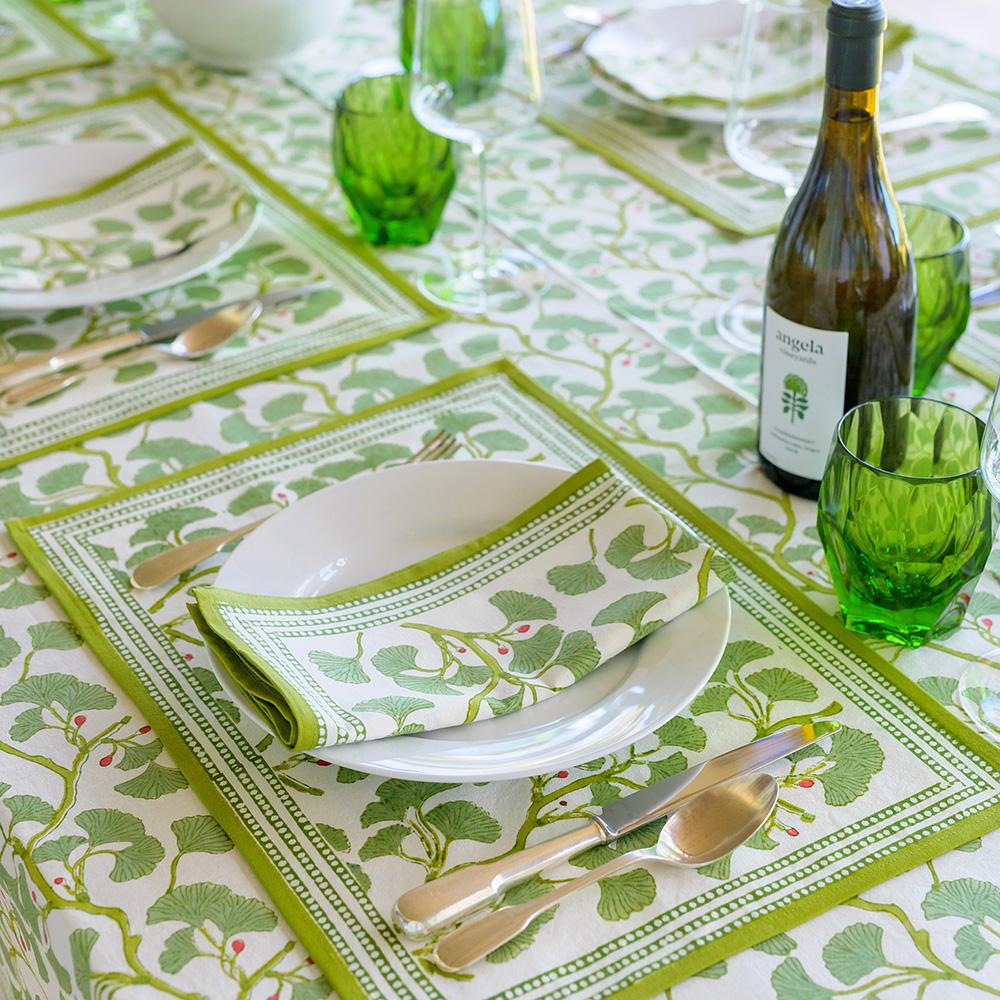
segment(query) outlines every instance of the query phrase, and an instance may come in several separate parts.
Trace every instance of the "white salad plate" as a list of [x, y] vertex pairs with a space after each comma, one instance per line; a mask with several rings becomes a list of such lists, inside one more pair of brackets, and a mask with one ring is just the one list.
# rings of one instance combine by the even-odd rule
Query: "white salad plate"
[[[455, 460], [398, 466], [357, 477], [306, 496], [256, 529], [226, 561], [215, 583], [218, 587], [274, 596], [316, 596], [368, 581], [473, 539], [504, 523], [553, 490], [570, 474], [568, 470], [533, 463]], [[612, 753], [637, 741], [684, 709], [708, 681], [724, 650], [730, 626], [730, 599], [724, 589], [548, 700], [506, 716], [465, 725], [313, 751], [314, 757], [362, 771], [413, 780], [478, 781], [503, 780], [550, 772]], [[256, 708], [238, 691], [219, 662], [213, 661], [221, 683], [253, 726], [268, 731]]]
[[[686, 102], [649, 99], [616, 78], [611, 66], [624, 58], [633, 63], [654, 60], [675, 44], [686, 50], [731, 42], [736, 46], [741, 32], [746, 4], [743, 0], [714, 0], [708, 3], [702, 2], [664, 6], [642, 6], [610, 20], [590, 33], [582, 47], [591, 81], [596, 86], [618, 100], [656, 115], [712, 124], [725, 124], [731, 88], [731, 73], [735, 66], [735, 57], [727, 72], [714, 75], [704, 81], [710, 91], [705, 102]], [[883, 95], [898, 83], [910, 69], [912, 58], [908, 46], [902, 45], [885, 54], [881, 91]]]
[[[0, 311], [31, 311], [96, 305], [146, 293], [176, 284], [203, 272], [233, 254], [249, 237], [257, 221], [259, 206], [239, 220], [204, 235], [181, 253], [88, 281], [45, 291], [26, 291], [0, 290]], [[127, 168], [156, 151], [157, 144], [122, 140], [82, 140], [71, 143], [28, 146], [0, 153], [0, 209], [32, 201], [71, 194]]]

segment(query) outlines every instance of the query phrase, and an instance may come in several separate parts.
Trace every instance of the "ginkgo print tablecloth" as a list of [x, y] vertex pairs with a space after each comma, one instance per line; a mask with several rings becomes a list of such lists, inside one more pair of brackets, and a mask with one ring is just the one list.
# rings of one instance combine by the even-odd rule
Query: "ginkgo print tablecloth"
[[[195, 362], [179, 360], [156, 348], [126, 353], [85, 374], [84, 383], [32, 406], [12, 408], [0, 415], [0, 469], [74, 440], [222, 393], [253, 380], [405, 336], [436, 321], [442, 315], [374, 259], [366, 248], [349, 242], [325, 219], [306, 208], [163, 96], [150, 91], [45, 116], [0, 130], [0, 151], [44, 142], [62, 151], [69, 143], [100, 139], [127, 140], [168, 149], [183, 139], [193, 143], [193, 153], [220, 162], [222, 170], [258, 201], [258, 222], [246, 243], [208, 272], [161, 290], [95, 307], [53, 309], [46, 313], [4, 314], [0, 327], [7, 334], [0, 349], [0, 364], [125, 331], [143, 323], [244, 299], [276, 289], [324, 281], [328, 287], [284, 308], [266, 310], [252, 326], [210, 356]], [[130, 225], [106, 206], [112, 222], [121, 229]]]
[[[749, 945], [763, 941], [857, 893], [1000, 824], [1000, 754], [842, 628], [696, 507], [508, 363], [500, 362], [460, 374], [364, 413], [85, 505], [9, 524], [17, 544], [107, 667], [151, 719], [174, 760], [257, 872], [275, 902], [340, 995], [437, 998], [649, 995]], [[510, 448], [562, 467], [581, 468], [601, 456], [625, 481], [729, 557], [734, 619], [727, 650], [709, 683], [688, 710], [627, 750], [556, 774], [486, 786], [415, 783], [334, 768], [310, 768], [302, 754], [290, 757], [224, 697], [185, 615], [190, 586], [211, 579], [217, 559], [160, 594], [132, 592], [126, 569], [154, 535], [175, 544], [191, 532], [249, 521], [275, 488], [292, 497], [411, 454], [440, 426], [466, 427], [459, 436], [468, 457], [473, 437], [491, 431], [496, 459]], [[387, 924], [392, 901], [406, 888], [457, 866], [480, 863], [576, 821], [589, 809], [747, 740], [802, 719], [822, 717], [842, 722], [829, 755], [797, 753], [780, 773], [781, 800], [769, 824], [734, 856], [696, 871], [638, 870], [610, 878], [536, 923], [474, 970], [471, 983], [442, 976], [427, 960], [431, 945], [404, 943]], [[645, 828], [613, 846], [596, 849], [508, 894], [525, 899], [619, 851], [652, 841], [656, 828]], [[150, 902], [149, 919], [176, 921], [179, 934], [199, 919], [191, 887], [181, 886]], [[53, 847], [33, 870], [43, 880], [72, 879], [73, 845], [63, 858]], [[40, 693], [13, 685], [3, 700], [25, 703], [24, 731], [29, 732]], [[34, 828], [28, 815], [13, 830], [15, 854]], [[185, 956], [172, 944], [160, 959], [175, 967]]]
[[111, 53], [96, 41], [59, 16], [45, 0], [5, 0], [0, 13], [0, 78], [0, 85], [20, 81], [40, 74], [57, 72], [77, 67], [102, 64], [111, 60]]

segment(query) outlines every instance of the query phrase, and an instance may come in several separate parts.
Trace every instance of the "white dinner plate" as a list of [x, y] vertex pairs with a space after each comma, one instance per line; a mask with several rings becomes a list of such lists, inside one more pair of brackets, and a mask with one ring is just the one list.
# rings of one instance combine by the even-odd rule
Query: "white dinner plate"
[[[279, 596], [316, 596], [365, 582], [475, 538], [504, 523], [557, 487], [571, 473], [564, 469], [530, 463], [454, 460], [401, 466], [355, 477], [307, 496], [275, 516], [246, 539], [224, 565], [215, 583], [222, 588]], [[415, 780], [474, 781], [503, 780], [548, 772], [606, 755], [635, 742], [684, 709], [707, 681], [724, 651], [730, 626], [730, 601], [724, 589], [545, 702], [505, 716], [455, 727], [313, 751], [318, 758], [366, 772]], [[267, 730], [255, 708], [233, 685], [223, 667], [214, 661], [219, 680], [255, 726]]]
[[[627, 53], [635, 60], [663, 49], [667, 37], [680, 39], [686, 48], [739, 38], [746, 4], [741, 0], [716, 0], [707, 3], [676, 4], [662, 7], [642, 6], [612, 20], [590, 33], [582, 48], [592, 83], [619, 101], [662, 117], [670, 117], [712, 124], [724, 124], [727, 116], [728, 88], [716, 96], [721, 103], [683, 103], [648, 99], [600, 68], [603, 59], [614, 53]], [[910, 49], [904, 44], [885, 54], [880, 93], [886, 94], [904, 78], [912, 64]], [[728, 80], [720, 80], [719, 85], [728, 85]]]
[[[0, 311], [32, 311], [95, 305], [146, 293], [178, 283], [203, 272], [233, 254], [249, 237], [257, 221], [259, 205], [241, 219], [205, 235], [182, 253], [92, 280], [44, 291], [0, 291]], [[0, 153], [0, 209], [30, 201], [70, 194], [124, 169], [155, 152], [158, 146], [152, 143], [117, 140], [81, 140], [73, 143], [29, 146]]]

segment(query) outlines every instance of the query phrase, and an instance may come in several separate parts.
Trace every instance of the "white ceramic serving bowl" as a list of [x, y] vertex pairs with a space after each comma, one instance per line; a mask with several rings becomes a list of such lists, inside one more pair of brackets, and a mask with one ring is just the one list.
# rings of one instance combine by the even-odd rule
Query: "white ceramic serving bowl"
[[156, 15], [169, 30], [187, 45], [193, 57], [200, 62], [228, 69], [253, 70], [275, 65], [332, 31], [350, 4], [350, 0], [151, 0]]

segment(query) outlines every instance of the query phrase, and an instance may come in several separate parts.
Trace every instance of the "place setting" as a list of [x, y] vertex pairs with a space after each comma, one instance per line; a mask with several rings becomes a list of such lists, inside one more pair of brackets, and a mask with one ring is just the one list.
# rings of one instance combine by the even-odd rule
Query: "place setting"
[[[0, 994], [318, 1000], [331, 996], [447, 1000], [756, 995], [791, 1000], [849, 995], [954, 1000], [992, 990], [996, 832], [1000, 816], [1000, 582], [994, 548], [1000, 515], [1000, 393], [989, 335], [998, 295], [991, 185], [997, 181], [1000, 62], [978, 54], [974, 81], [916, 11], [911, 25], [874, 0], [717, 0], [601, 7], [522, 0], [407, 0], [361, 4], [100, 0], [16, 0], [0, 21], [0, 176], [0, 796]], [[6, 90], [21, 49], [2, 47], [38, 15], [82, 39], [114, 22], [112, 62], [37, 68]]]
[[[5, 191], [0, 213], [0, 312], [12, 333], [0, 369], [0, 404], [4, 429], [0, 463], [15, 463], [25, 452], [45, 449], [70, 437], [135, 420], [160, 407], [181, 405], [246, 378], [345, 350], [346, 346], [409, 332], [430, 321], [431, 314], [389, 278], [347, 249], [336, 232], [316, 233], [296, 204], [278, 196], [163, 106], [154, 95], [59, 114], [0, 132], [0, 164], [17, 179]], [[112, 137], [134, 118], [146, 132], [143, 138], [75, 138], [90, 127]]]

